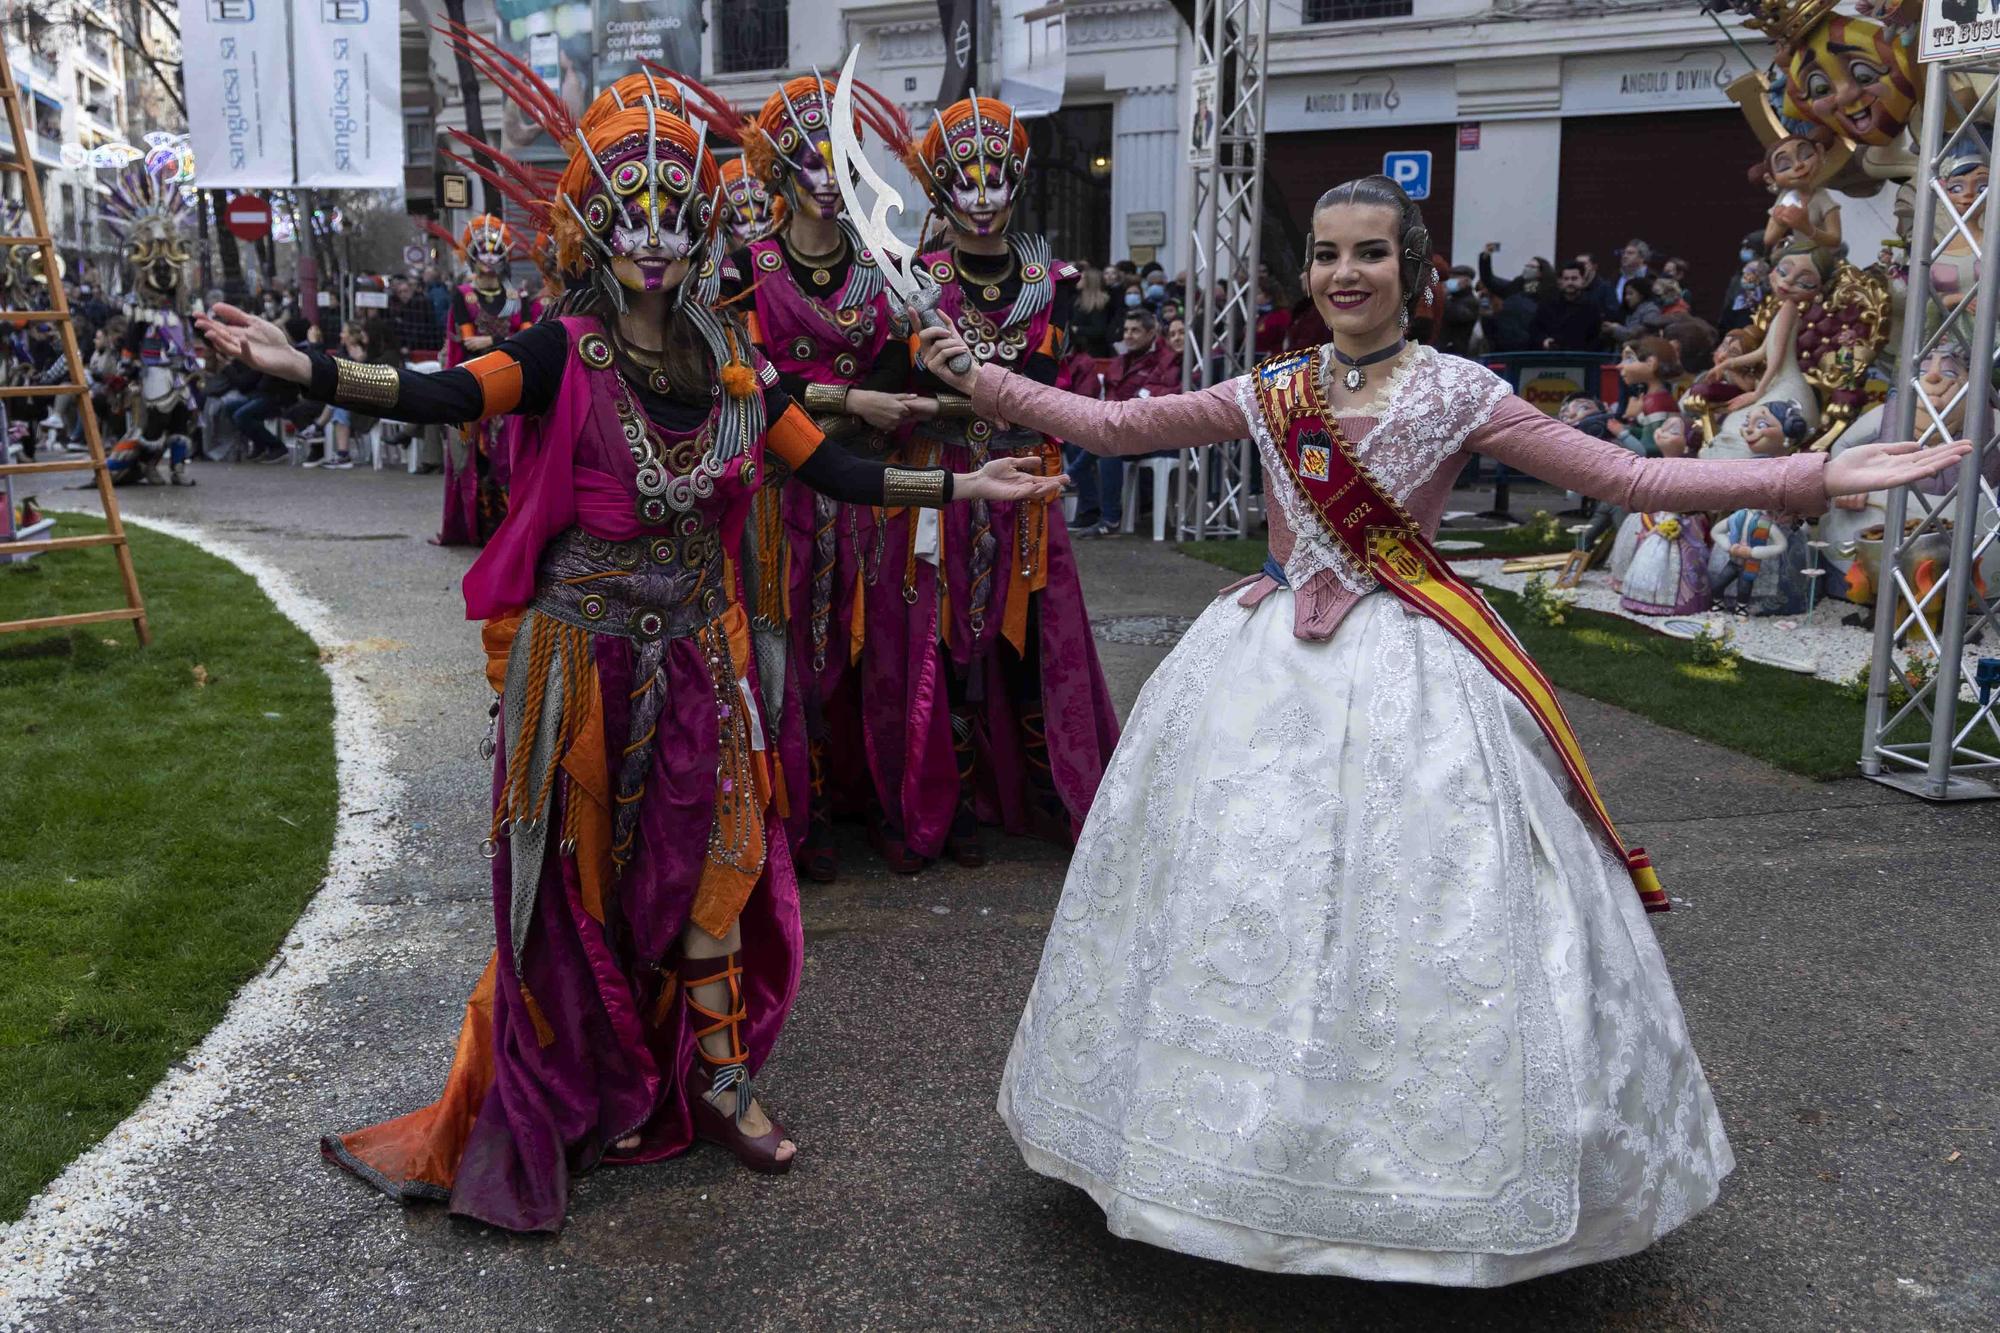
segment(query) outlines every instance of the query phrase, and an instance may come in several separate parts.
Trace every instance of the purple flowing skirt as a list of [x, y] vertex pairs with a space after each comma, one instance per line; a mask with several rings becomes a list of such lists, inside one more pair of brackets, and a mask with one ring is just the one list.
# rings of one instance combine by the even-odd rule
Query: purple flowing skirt
[[[497, 952], [471, 1006], [444, 1098], [420, 1112], [322, 1142], [330, 1159], [395, 1196], [448, 1200], [452, 1213], [515, 1231], [556, 1231], [563, 1224], [571, 1176], [599, 1163], [618, 1139], [638, 1131], [642, 1144], [616, 1161], [652, 1161], [686, 1152], [693, 1140], [688, 1073], [696, 1064], [693, 1033], [670, 977], [706, 862], [718, 761], [715, 687], [696, 639], [671, 644], [664, 672], [670, 691], [641, 804], [634, 859], [593, 905], [576, 855], [560, 855], [552, 835], [523, 952], [517, 961], [512, 946], [512, 867], [506, 838], [491, 865]], [[797, 991], [803, 955], [797, 889], [786, 841], [768, 821], [763, 874], [739, 913], [747, 1020], [741, 1033], [753, 1073], [771, 1053]], [[621, 751], [629, 717], [634, 645], [618, 636], [592, 636], [607, 752]], [[588, 798], [565, 771], [550, 794], [549, 827], [562, 830], [568, 801]], [[495, 792], [505, 783], [505, 747], [495, 760]]]
[[[1010, 596], [1020, 595], [1013, 576], [1020, 506], [1008, 503], [988, 506], [995, 546], [989, 599], [976, 631], [972, 621], [974, 506], [958, 504], [941, 511], [943, 565], [912, 557], [913, 510], [892, 514], [887, 520], [879, 575], [866, 592], [861, 702], [868, 758], [875, 784], [913, 853], [929, 857], [940, 853], [957, 807], [959, 782], [952, 741], [950, 699], [955, 692], [968, 701], [978, 732], [977, 814], [1015, 834], [1035, 831], [1035, 798], [1030, 771], [1032, 740], [1024, 725], [1039, 710], [1045, 731], [1050, 778], [1067, 818], [1070, 839], [1080, 830], [1118, 737], [1117, 717], [1097, 656], [1067, 532], [1056, 510], [1047, 525], [1047, 586], [1032, 593], [1023, 654], [1002, 637]], [[971, 471], [972, 461], [957, 446], [947, 446], [942, 463], [955, 471]]]

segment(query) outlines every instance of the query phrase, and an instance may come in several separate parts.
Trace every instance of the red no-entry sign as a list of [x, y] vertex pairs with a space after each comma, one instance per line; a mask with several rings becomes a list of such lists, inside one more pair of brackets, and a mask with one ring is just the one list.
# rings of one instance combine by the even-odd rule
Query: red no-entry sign
[[233, 235], [246, 242], [254, 242], [262, 239], [271, 230], [272, 212], [268, 202], [252, 194], [240, 194], [230, 198], [225, 205], [224, 224]]

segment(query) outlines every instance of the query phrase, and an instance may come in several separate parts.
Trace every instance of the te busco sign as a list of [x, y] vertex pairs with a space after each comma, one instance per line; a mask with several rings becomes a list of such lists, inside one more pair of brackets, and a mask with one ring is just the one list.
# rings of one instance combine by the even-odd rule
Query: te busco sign
[[2000, 51], [2000, 0], [1925, 0], [1918, 54], [1921, 60], [1946, 59]]

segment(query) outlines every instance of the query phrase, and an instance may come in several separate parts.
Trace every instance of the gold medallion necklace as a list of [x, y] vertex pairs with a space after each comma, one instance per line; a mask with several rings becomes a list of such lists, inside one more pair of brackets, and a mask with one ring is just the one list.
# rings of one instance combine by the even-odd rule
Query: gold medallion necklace
[[956, 266], [960, 274], [970, 284], [982, 284], [980, 292], [982, 299], [991, 302], [1000, 300], [1002, 293], [1002, 284], [1014, 274], [1014, 257], [1010, 249], [1000, 272], [991, 276], [982, 276], [972, 271], [965, 262], [965, 251], [955, 251]]
[[780, 238], [787, 255], [795, 262], [809, 271], [809, 278], [815, 290], [822, 290], [832, 283], [832, 266], [846, 257], [846, 243], [844, 238], [838, 238], [834, 249], [822, 255], [808, 256], [801, 254], [793, 245], [788, 235]]

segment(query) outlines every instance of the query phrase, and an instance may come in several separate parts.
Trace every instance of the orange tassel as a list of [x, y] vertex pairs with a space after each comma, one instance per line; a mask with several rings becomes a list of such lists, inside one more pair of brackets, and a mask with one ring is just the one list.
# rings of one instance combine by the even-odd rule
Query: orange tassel
[[741, 399], [750, 397], [757, 389], [757, 377], [750, 367], [739, 362], [733, 361], [722, 368], [720, 377], [723, 388], [732, 398]]

